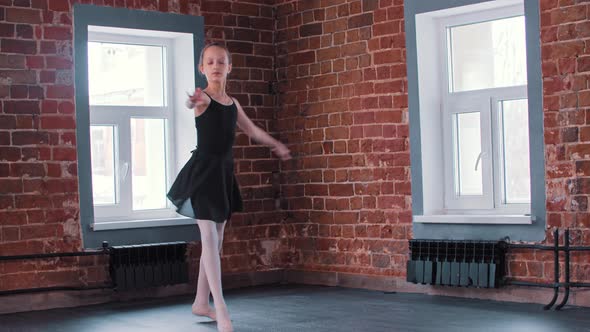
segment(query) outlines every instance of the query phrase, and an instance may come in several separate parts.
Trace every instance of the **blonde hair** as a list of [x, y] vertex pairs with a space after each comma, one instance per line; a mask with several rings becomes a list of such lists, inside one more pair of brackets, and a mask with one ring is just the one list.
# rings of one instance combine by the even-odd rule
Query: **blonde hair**
[[231, 54], [227, 48], [226, 46], [216, 42], [212, 42], [204, 46], [201, 52], [199, 62], [199, 67], [203, 66], [203, 59], [205, 51], [209, 48], [215, 46], [221, 48], [226, 52], [228, 59], [228, 64], [232, 64], [232, 61]]

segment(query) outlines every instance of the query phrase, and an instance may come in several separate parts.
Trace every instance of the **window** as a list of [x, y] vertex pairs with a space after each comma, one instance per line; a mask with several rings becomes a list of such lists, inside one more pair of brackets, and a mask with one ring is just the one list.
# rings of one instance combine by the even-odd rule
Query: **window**
[[[528, 138], [530, 132], [542, 130], [542, 120], [530, 114], [529, 92], [533, 91], [536, 98], [541, 99], [540, 92], [529, 88], [529, 65], [527, 31], [530, 27], [525, 19], [524, 2], [516, 0], [473, 2], [473, 4], [457, 7], [449, 1], [421, 5], [405, 1], [409, 13], [416, 12], [414, 24], [408, 31], [415, 32], [415, 54], [412, 54], [411, 42], [408, 47], [408, 76], [410, 91], [410, 131], [419, 132], [419, 145], [412, 136], [412, 180], [413, 184], [414, 221], [421, 223], [480, 223], [531, 224], [536, 217], [532, 215], [533, 189], [532, 184], [544, 186], [544, 179], [537, 179], [539, 172], [531, 169], [530, 159], [536, 157], [543, 148]], [[535, 68], [535, 89], [540, 80], [540, 68], [538, 82]], [[412, 66], [416, 71], [416, 77], [412, 83]], [[413, 100], [412, 91], [414, 85], [417, 97]], [[539, 105], [541, 101], [533, 100], [533, 105]], [[538, 203], [540, 195], [534, 194]], [[430, 11], [424, 7], [437, 8]], [[416, 163], [420, 164], [420, 169], [415, 168]]]
[[199, 236], [194, 227], [194, 220], [177, 215], [168, 202], [165, 196], [173, 178], [190, 157], [196, 143], [196, 132], [194, 126], [194, 113], [185, 109], [186, 92], [206, 85], [205, 79], [195, 75], [200, 51], [204, 43], [204, 21], [202, 16], [188, 15], [80, 4], [74, 4], [73, 10], [77, 153], [81, 228], [84, 248], [98, 248], [107, 240], [110, 246], [181, 241], [195, 241]]
[[174, 173], [174, 151], [170, 148], [173, 138], [174, 102], [168, 97], [174, 80], [171, 59], [175, 58], [171, 39], [142, 36], [135, 29], [109, 29], [108, 34], [99, 27], [90, 26], [88, 38], [88, 75], [90, 118], [90, 130], [93, 198], [96, 222], [115, 220], [135, 220], [176, 217], [166, 197], [167, 189]]
[[515, 214], [530, 214], [530, 178], [529, 155], [525, 23], [522, 5], [451, 16], [438, 19], [442, 54], [447, 55], [440, 57], [443, 70], [441, 83], [443, 134], [445, 193], [444, 208], [447, 213], [479, 213], [494, 210], [498, 213]]

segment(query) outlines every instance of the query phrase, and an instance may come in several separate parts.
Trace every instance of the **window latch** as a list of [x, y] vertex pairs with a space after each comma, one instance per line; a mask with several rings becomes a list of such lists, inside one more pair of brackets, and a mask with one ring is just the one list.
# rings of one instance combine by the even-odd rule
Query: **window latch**
[[123, 162], [121, 166], [121, 182], [123, 182], [125, 181], [128, 174], [129, 167], [129, 163], [127, 162]]
[[477, 171], [478, 167], [479, 164], [482, 157], [485, 153], [486, 152], [480, 152], [476, 160], [475, 167], [475, 171]]

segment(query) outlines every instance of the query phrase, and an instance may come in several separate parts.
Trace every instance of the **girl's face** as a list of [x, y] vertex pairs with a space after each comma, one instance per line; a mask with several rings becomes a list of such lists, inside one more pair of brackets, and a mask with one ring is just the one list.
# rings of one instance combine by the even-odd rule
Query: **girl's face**
[[225, 81], [228, 74], [231, 70], [232, 66], [229, 64], [229, 60], [226, 52], [223, 48], [215, 46], [211, 46], [204, 51], [202, 64], [200, 70], [206, 77], [208, 82], [216, 81], [217, 82]]

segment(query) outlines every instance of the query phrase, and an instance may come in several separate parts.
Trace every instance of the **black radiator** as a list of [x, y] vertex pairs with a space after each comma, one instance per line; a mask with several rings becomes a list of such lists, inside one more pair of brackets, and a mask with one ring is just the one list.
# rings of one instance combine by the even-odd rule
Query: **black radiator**
[[489, 241], [465, 241], [416, 239], [409, 241], [410, 256], [407, 265], [407, 281], [413, 283], [439, 285], [490, 288], [500, 287], [505, 277], [505, 255], [507, 246], [505, 242]]
[[116, 289], [120, 290], [129, 289], [135, 289], [183, 283], [188, 282], [188, 263], [186, 262], [185, 255], [187, 246], [186, 242], [173, 242], [169, 243], [165, 243], [138, 245], [116, 246], [110, 248], [110, 273], [112, 281]]

